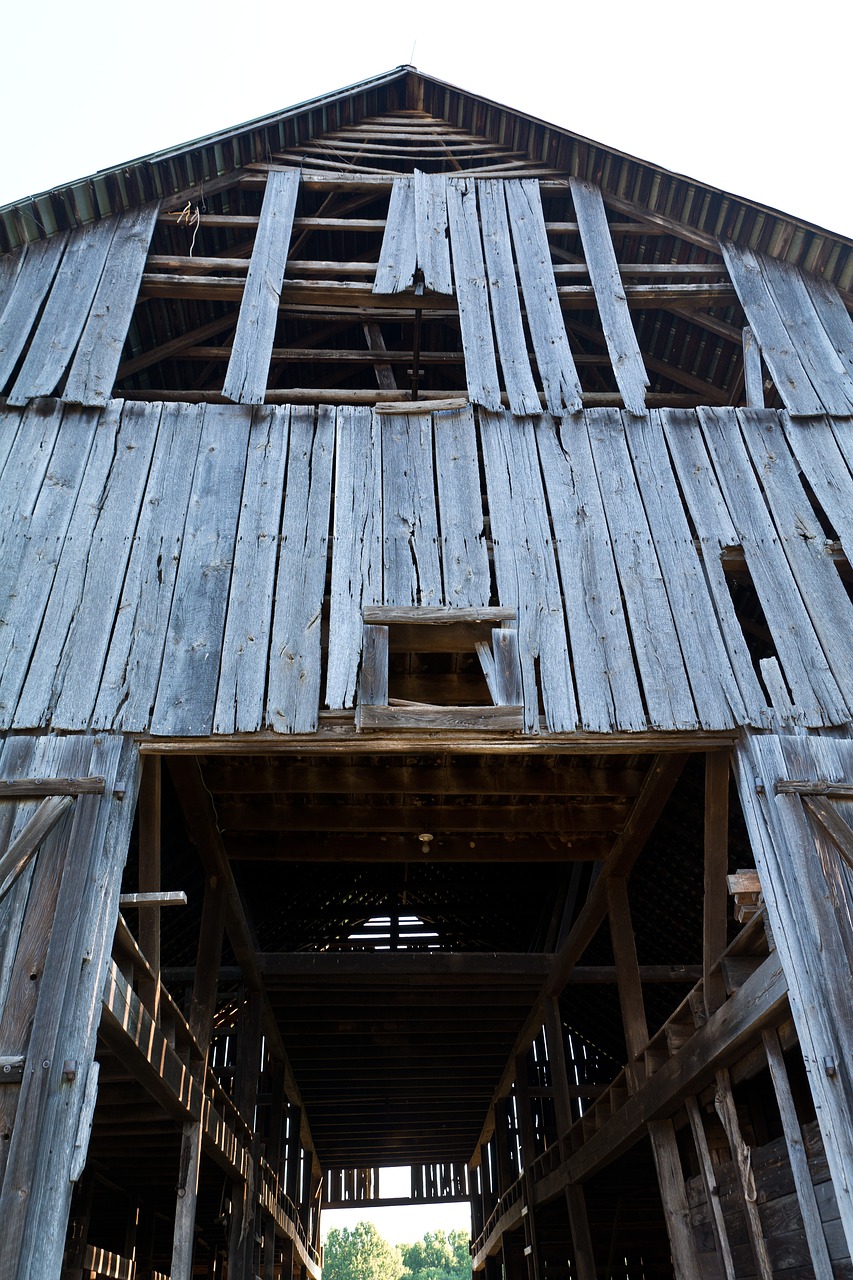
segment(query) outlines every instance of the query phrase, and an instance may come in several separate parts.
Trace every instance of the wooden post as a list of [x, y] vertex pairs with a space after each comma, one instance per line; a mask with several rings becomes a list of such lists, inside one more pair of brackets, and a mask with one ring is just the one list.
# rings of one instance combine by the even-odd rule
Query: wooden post
[[[206, 884], [189, 1021], [190, 1029], [198, 1043], [203, 1058], [192, 1065], [192, 1074], [203, 1089], [206, 1078], [208, 1053], [212, 1035], [225, 917], [225, 890], [217, 877], [210, 877]], [[184, 1123], [182, 1134], [177, 1203], [176, 1207], [170, 1280], [191, 1280], [195, 1221], [202, 1137], [202, 1124], [200, 1119]]]
[[727, 1230], [719, 1197], [719, 1189], [700, 1111], [696, 1098], [689, 1095], [684, 1101], [699, 1161], [707, 1205], [711, 1213], [711, 1219], [718, 1252], [722, 1262], [726, 1280], [736, 1280], [733, 1260], [729, 1243]]
[[[251, 1280], [254, 1238], [254, 1217], [256, 1210], [257, 1172], [257, 1135], [252, 1147], [247, 1181], [233, 1184], [232, 1193], [232, 1216], [230, 1228], [228, 1258], [228, 1280]], [[260, 993], [250, 991], [245, 1007], [240, 1033], [236, 1102], [237, 1108], [245, 1119], [253, 1114], [259, 1074], [263, 1008]]]
[[725, 1001], [726, 989], [722, 972], [711, 972], [727, 945], [727, 931], [728, 807], [729, 764], [728, 753], [713, 752], [706, 754], [704, 825], [704, 896], [703, 919], [703, 987], [706, 1013], [709, 1018]]
[[[649, 1040], [633, 929], [631, 922], [626, 879], [610, 877], [607, 886], [609, 914], [619, 996], [629, 1060], [626, 1076], [632, 1092], [638, 1087], [639, 1079], [637, 1059]], [[648, 1128], [669, 1238], [676, 1280], [692, 1280], [700, 1274], [700, 1263], [692, 1227], [674, 1125], [669, 1119], [650, 1122]]]
[[[145, 761], [140, 788], [139, 805], [139, 892], [155, 892], [161, 891], [161, 812], [162, 778], [160, 757], [150, 755]], [[158, 1022], [158, 982], [160, 971], [160, 907], [151, 905], [139, 906], [139, 946], [154, 974], [154, 982], [146, 978], [139, 982], [139, 998], [154, 1021]]]
[[832, 1280], [833, 1273], [802, 1136], [781, 1047], [776, 1030], [771, 1028], [763, 1031], [763, 1042], [778, 1104], [795, 1185], [816, 1280]]
[[730, 1076], [727, 1067], [716, 1072], [716, 1086], [715, 1106], [726, 1132], [741, 1194], [741, 1200], [758, 1275], [764, 1280], [773, 1280], [773, 1270], [766, 1244], [755, 1198], [755, 1192], [751, 1174], [749, 1149], [744, 1141], [731, 1088]]

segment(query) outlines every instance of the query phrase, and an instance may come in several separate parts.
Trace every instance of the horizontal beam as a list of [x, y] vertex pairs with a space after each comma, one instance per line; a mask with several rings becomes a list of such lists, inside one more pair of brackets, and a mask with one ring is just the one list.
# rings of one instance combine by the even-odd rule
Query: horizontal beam
[[[389, 391], [352, 389], [292, 387], [285, 390], [266, 389], [263, 401], [268, 404], [290, 404], [375, 405], [410, 400], [410, 393], [403, 390]], [[213, 404], [233, 404], [221, 392], [206, 390], [198, 391], [163, 388], [139, 389], [121, 389], [121, 397], [127, 400], [146, 402]], [[646, 392], [646, 408], [694, 408], [698, 402], [697, 394]], [[617, 392], [584, 392], [583, 407], [623, 407], [622, 396]], [[447, 391], [419, 390], [417, 403], [423, 411], [423, 405], [428, 399], [447, 401]], [[362, 313], [357, 310], [339, 313], [363, 318]], [[502, 393], [501, 402], [506, 407], [509, 401], [506, 393]], [[389, 318], [400, 320], [407, 318], [400, 313]]]
[[75, 796], [87, 794], [104, 794], [105, 778], [98, 776], [82, 777], [47, 778], [37, 777], [0, 781], [0, 800], [23, 800], [54, 796]]
[[[446, 952], [397, 952], [266, 952], [258, 954], [258, 965], [265, 978], [317, 979], [350, 979], [361, 982], [374, 978], [386, 983], [395, 980], [407, 982], [417, 978], [450, 978], [469, 979], [543, 976], [550, 969], [554, 953]], [[640, 979], [646, 983], [695, 983], [702, 978], [702, 965], [640, 965]], [[570, 985], [589, 985], [612, 984], [616, 982], [616, 966], [577, 966], [569, 978]]]
[[378, 805], [308, 805], [300, 807], [270, 804], [222, 803], [217, 807], [221, 831], [344, 832], [431, 832], [477, 833], [482, 832], [520, 832], [557, 835], [618, 830], [627, 816], [627, 805], [614, 802], [571, 805], [534, 804], [503, 806], [480, 806], [470, 805], [421, 807]]

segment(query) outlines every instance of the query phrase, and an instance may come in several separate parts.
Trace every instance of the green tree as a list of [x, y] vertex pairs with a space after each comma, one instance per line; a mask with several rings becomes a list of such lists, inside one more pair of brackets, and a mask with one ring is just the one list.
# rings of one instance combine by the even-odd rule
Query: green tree
[[402, 1246], [403, 1261], [407, 1270], [411, 1273], [411, 1280], [470, 1280], [471, 1266], [467, 1235], [463, 1230], [455, 1229], [448, 1234], [441, 1230], [425, 1233], [423, 1239], [414, 1244]]
[[351, 1229], [331, 1229], [324, 1248], [323, 1280], [400, 1280], [404, 1272], [404, 1265], [400, 1249], [387, 1243], [371, 1222], [361, 1222]]

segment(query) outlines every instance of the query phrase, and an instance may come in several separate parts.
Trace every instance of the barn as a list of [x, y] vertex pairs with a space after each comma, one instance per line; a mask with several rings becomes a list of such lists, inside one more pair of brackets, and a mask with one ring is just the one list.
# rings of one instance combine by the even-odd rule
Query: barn
[[486, 1280], [793, 1280], [853, 1277], [853, 602], [853, 241], [652, 165], [404, 67], [332, 94], [0, 209], [0, 1280], [321, 1279], [321, 1210], [384, 1204], [382, 1169], [408, 1168], [411, 1203], [470, 1202], [472, 1269]]

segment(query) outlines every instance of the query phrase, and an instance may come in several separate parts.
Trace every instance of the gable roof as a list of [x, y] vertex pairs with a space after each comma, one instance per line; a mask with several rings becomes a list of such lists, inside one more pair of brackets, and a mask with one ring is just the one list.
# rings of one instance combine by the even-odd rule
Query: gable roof
[[188, 199], [228, 187], [245, 165], [264, 162], [272, 154], [381, 113], [419, 109], [524, 154], [539, 166], [597, 183], [606, 194], [611, 207], [642, 217], [714, 251], [721, 237], [822, 275], [845, 291], [853, 287], [853, 241], [779, 211], [678, 174], [441, 81], [406, 65], [279, 112], [140, 158], [0, 208], [0, 253], [159, 198], [165, 209], [180, 208]]

